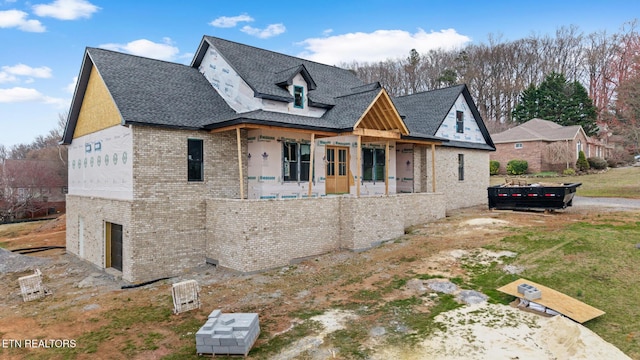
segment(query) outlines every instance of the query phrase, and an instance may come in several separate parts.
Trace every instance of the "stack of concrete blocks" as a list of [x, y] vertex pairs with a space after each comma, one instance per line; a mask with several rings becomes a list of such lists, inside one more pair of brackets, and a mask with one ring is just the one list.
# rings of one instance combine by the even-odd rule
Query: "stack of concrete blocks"
[[45, 289], [42, 283], [42, 275], [39, 269], [36, 269], [34, 274], [18, 278], [19, 282], [24, 303], [25, 302], [41, 299], [45, 297]]
[[535, 287], [531, 285], [524, 283], [519, 285], [518, 286], [517, 291], [522, 294], [526, 300], [533, 300], [540, 299], [541, 297], [541, 291]]
[[220, 310], [214, 310], [209, 316], [207, 321], [199, 330], [196, 334], [196, 348], [198, 354], [207, 354], [242, 355], [246, 356], [254, 344], [260, 333], [258, 313], [244, 313], [222, 314]]
[[179, 313], [195, 309], [199, 309], [201, 305], [199, 297], [199, 286], [195, 280], [189, 280], [177, 283], [172, 285], [172, 294], [174, 306], [174, 314], [179, 314]]

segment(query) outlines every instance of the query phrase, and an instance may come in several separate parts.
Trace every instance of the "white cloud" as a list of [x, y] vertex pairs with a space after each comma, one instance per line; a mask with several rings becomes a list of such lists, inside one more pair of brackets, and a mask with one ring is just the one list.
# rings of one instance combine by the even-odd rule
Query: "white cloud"
[[263, 39], [269, 38], [280, 34], [284, 33], [286, 30], [285, 26], [281, 23], [277, 24], [272, 24], [267, 26], [267, 28], [263, 29], [254, 28], [247, 25], [242, 28], [241, 31], [253, 36]]
[[14, 66], [3, 66], [2, 68], [3, 72], [14, 75], [22, 76], [26, 76], [40, 78], [50, 78], [52, 75], [52, 70], [48, 67], [45, 66], [41, 67], [34, 68], [21, 63]]
[[332, 32], [333, 34], [333, 29], [327, 29], [322, 32], [322, 34], [325, 36], [329, 36]]
[[67, 92], [73, 94], [75, 90], [77, 81], [78, 80], [78, 76], [75, 76], [72, 80], [64, 89]]
[[0, 83], [15, 82], [19, 81], [17, 80], [19, 79], [15, 76], [5, 72], [1, 71], [0, 72]]
[[421, 29], [414, 33], [401, 30], [378, 30], [371, 33], [358, 32], [321, 38], [311, 38], [298, 43], [307, 49], [298, 55], [307, 59], [331, 65], [337, 65], [342, 62], [358, 61], [363, 62], [377, 62], [389, 59], [395, 59], [408, 56], [411, 49], [415, 49], [422, 54], [434, 49], [442, 48], [447, 49], [458, 48], [471, 41], [469, 37], [458, 33], [453, 29], [449, 29], [428, 33]]
[[8, 89], [0, 89], [0, 103], [8, 103], [31, 102], [50, 104], [56, 105], [62, 107], [68, 104], [67, 100], [47, 96], [32, 88], [15, 87]]
[[[32, 78], [48, 78], [52, 77], [52, 72], [50, 68], [44, 66], [35, 68], [29, 66], [24, 64], [19, 64], [12, 66], [2, 66], [0, 73], [0, 83], [20, 82], [28, 84], [36, 81]], [[22, 79], [19, 77], [27, 77], [26, 79]]]
[[4, 11], [0, 11], [0, 28], [12, 28], [14, 27], [20, 30], [28, 32], [43, 32], [47, 29], [37, 20], [28, 20], [27, 18], [28, 14], [25, 12], [17, 10], [8, 10]]
[[85, 0], [55, 0], [54, 3], [34, 5], [33, 8], [35, 14], [42, 17], [52, 17], [61, 20], [74, 20], [80, 18], [89, 18], [101, 8]]
[[170, 38], [164, 38], [164, 43], [155, 43], [146, 39], [135, 40], [126, 44], [115, 44], [113, 43], [100, 45], [99, 47], [106, 49], [123, 52], [135, 55], [147, 57], [162, 60], [166, 60], [170, 61], [175, 59], [179, 53], [179, 49], [171, 44], [172, 42]]
[[254, 20], [252, 17], [246, 14], [241, 15], [232, 17], [222, 16], [210, 22], [209, 25], [220, 28], [231, 28], [236, 26], [240, 22], [253, 22]]

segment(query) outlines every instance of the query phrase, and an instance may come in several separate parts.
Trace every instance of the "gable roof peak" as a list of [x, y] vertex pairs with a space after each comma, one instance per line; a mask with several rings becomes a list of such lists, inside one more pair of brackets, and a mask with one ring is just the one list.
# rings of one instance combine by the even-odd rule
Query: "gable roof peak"
[[158, 59], [150, 57], [146, 57], [144, 56], [121, 52], [113, 50], [96, 47], [86, 47], [85, 52], [91, 55], [91, 53], [100, 52], [110, 53], [116, 55], [125, 55], [129, 57], [137, 58], [146, 61], [151, 61], [169, 64], [182, 66], [189, 67], [183, 64], [171, 61]]
[[299, 74], [303, 77], [307, 85], [308, 90], [312, 90], [316, 89], [317, 85], [311, 76], [304, 64], [302, 64], [280, 71], [275, 72], [278, 78], [282, 76], [282, 80], [278, 80], [276, 85], [285, 87], [292, 85], [294, 77]]
[[[252, 49], [256, 51], [271, 53], [271, 54], [279, 56], [285, 56], [290, 58], [299, 60], [300, 64], [307, 63], [311, 63], [328, 67], [343, 70], [348, 70], [335, 65], [331, 65], [323, 63], [316, 61], [305, 59], [298, 56], [290, 55], [275, 51], [255, 46], [242, 43], [208, 35], [204, 35], [202, 40], [212, 40], [215, 45], [215, 43], [224, 42], [230, 45], [248, 48]], [[195, 57], [193, 61], [194, 63], [198, 60]], [[193, 62], [191, 66], [194, 66]]]

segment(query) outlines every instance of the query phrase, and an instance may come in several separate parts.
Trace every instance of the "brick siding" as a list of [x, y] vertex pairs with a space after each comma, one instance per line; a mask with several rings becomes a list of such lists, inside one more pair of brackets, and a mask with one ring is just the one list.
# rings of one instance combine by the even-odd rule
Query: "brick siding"
[[208, 232], [205, 256], [216, 261], [221, 266], [243, 272], [253, 272], [286, 265], [298, 259], [321, 254], [340, 249], [363, 250], [403, 235], [406, 227], [445, 217], [444, 204], [446, 200], [442, 193], [424, 193], [386, 196], [368, 196], [364, 197], [342, 196], [288, 200], [249, 200], [211, 199], [207, 201], [207, 214]]
[[[238, 176], [236, 135], [235, 131], [220, 133], [133, 126], [133, 200], [119, 200], [73, 195], [67, 196], [67, 240], [69, 251], [79, 256], [79, 224], [82, 217], [84, 240], [84, 258], [100, 267], [105, 266], [105, 221], [123, 225], [123, 278], [133, 283], [181, 273], [184, 269], [204, 263], [206, 258], [215, 259], [222, 266], [244, 272], [253, 272], [288, 264], [294, 260], [341, 249], [362, 250], [403, 235], [406, 227], [442, 218], [447, 210], [485, 203], [488, 183], [488, 153], [484, 151], [436, 147], [437, 193], [431, 192], [431, 148], [417, 147], [414, 156], [415, 190], [426, 192], [386, 196], [365, 196], [358, 198], [352, 196], [289, 200], [239, 200], [240, 188]], [[204, 148], [204, 182], [187, 182], [187, 142], [189, 138], [203, 139]], [[459, 153], [465, 154], [465, 181], [458, 181], [457, 157]], [[243, 160], [247, 155], [247, 136], [245, 130], [241, 132]], [[247, 165], [244, 161], [244, 190], [247, 195]]]

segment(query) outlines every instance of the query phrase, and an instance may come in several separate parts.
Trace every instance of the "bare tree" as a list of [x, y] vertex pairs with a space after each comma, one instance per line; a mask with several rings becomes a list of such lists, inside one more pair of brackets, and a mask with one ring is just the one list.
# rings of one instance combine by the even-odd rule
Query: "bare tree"
[[537, 86], [552, 72], [562, 74], [570, 81], [578, 81], [589, 89], [589, 95], [598, 109], [598, 122], [609, 124], [609, 128], [614, 127], [614, 105], [621, 109], [621, 104], [615, 104], [618, 87], [631, 76], [630, 70], [638, 60], [633, 58], [640, 48], [640, 38], [636, 20], [624, 24], [619, 33], [609, 35], [605, 32], [597, 32], [586, 35], [575, 25], [559, 27], [553, 34], [544, 36], [532, 34], [524, 38], [511, 41], [504, 40], [502, 36], [490, 34], [486, 42], [468, 45], [461, 49], [453, 50], [431, 50], [422, 54], [412, 49], [408, 57], [388, 60], [376, 63], [354, 63], [347, 66], [366, 82], [380, 81], [393, 97], [435, 89], [455, 83], [466, 83], [484, 121], [492, 131], [501, 131], [514, 126], [511, 115], [523, 91], [532, 85]]
[[0, 171], [0, 187], [2, 195], [0, 199], [0, 221], [4, 221], [25, 215], [33, 216], [36, 213], [46, 208], [51, 188], [59, 185], [58, 178], [55, 173], [57, 172], [56, 162], [35, 160], [22, 160], [8, 159], [3, 162]]
[[573, 152], [571, 147], [567, 141], [566, 143], [560, 142], [554, 142], [547, 145], [544, 152], [542, 157], [543, 161], [552, 166], [556, 164], [556, 169], [560, 165], [566, 166], [566, 168], [570, 168], [573, 163]]

